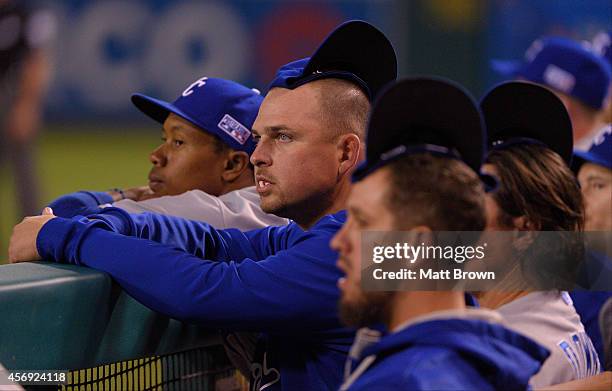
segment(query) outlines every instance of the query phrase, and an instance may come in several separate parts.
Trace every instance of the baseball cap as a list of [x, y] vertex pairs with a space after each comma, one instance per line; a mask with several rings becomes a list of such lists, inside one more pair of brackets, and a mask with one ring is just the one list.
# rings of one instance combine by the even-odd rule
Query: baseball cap
[[597, 34], [593, 39], [591, 43], [593, 49], [597, 54], [606, 59], [609, 65], [612, 66], [612, 30], [606, 31], [608, 32], [603, 31]]
[[374, 26], [364, 21], [352, 20], [342, 24], [329, 34], [312, 56], [286, 64], [279, 69], [275, 78], [269, 85], [269, 90], [276, 87], [292, 89], [316, 80], [331, 78], [345, 79], [358, 85], [368, 96], [371, 102], [385, 85], [397, 78], [397, 60], [393, 46], [386, 36]]
[[611, 73], [610, 66], [601, 58], [591, 51], [580, 44], [568, 39], [557, 37], [545, 37], [534, 42], [526, 52], [524, 61], [512, 61], [492, 60], [491, 65], [497, 72], [509, 77], [520, 77], [532, 82], [541, 84], [575, 98], [586, 105], [595, 109], [601, 109], [604, 105], [611, 79]]
[[588, 151], [574, 151], [574, 171], [577, 172], [583, 163], [588, 162], [596, 164], [612, 170], [612, 125], [607, 125], [602, 132], [595, 137], [591, 146]]
[[138, 93], [131, 96], [132, 103], [141, 111], [156, 121], [163, 124], [169, 114], [173, 113], [192, 123], [203, 130], [217, 136], [232, 149], [246, 152], [250, 155], [255, 148], [251, 133], [251, 128], [263, 99], [259, 92], [232, 81], [218, 78], [203, 77], [190, 84], [174, 102], [170, 103]]
[[[462, 160], [478, 174], [485, 152], [486, 133], [478, 105], [466, 90], [456, 83], [440, 78], [418, 77], [405, 79], [391, 85], [381, 93], [373, 106], [369, 121], [366, 142], [366, 161], [360, 165], [353, 175], [353, 181], [359, 181], [379, 168], [401, 157], [418, 153], [428, 153]], [[486, 185], [495, 186], [489, 176], [483, 177]]]
[[554, 151], [562, 157], [569, 166], [571, 162], [573, 145], [571, 120], [563, 103], [556, 95], [547, 89], [534, 83], [519, 81], [503, 82], [495, 87], [485, 94], [480, 104], [487, 128], [489, 148], [502, 149], [518, 144], [536, 144], [543, 145]]

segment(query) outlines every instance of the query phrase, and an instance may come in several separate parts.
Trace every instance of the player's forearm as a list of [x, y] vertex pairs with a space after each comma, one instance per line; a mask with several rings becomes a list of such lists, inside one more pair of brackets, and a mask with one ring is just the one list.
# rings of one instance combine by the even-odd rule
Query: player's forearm
[[52, 201], [48, 206], [52, 208], [56, 216], [70, 218], [79, 215], [85, 216], [100, 213], [100, 205], [110, 204], [123, 199], [125, 197], [134, 196], [136, 190], [129, 189], [125, 191], [110, 190], [105, 192], [93, 191], [80, 191], [64, 195]]
[[107, 230], [109, 226], [103, 220], [71, 219], [56, 218], [48, 222], [39, 233], [37, 240], [37, 248], [43, 260], [88, 266], [108, 273], [131, 295], [144, 304], [155, 310], [179, 319], [192, 318], [197, 320], [197, 315], [185, 312], [185, 299], [189, 300], [190, 286], [194, 287], [197, 277], [192, 270], [185, 275], [183, 271], [190, 265], [202, 268], [206, 262], [172, 248], [141, 239], [123, 236]]
[[61, 217], [70, 218], [79, 215], [86, 215], [98, 213], [100, 211], [99, 206], [100, 205], [112, 202], [112, 199], [108, 193], [104, 192], [79, 191], [74, 193], [68, 194], [60, 197], [51, 202], [48, 206], [52, 208], [55, 215]]
[[[286, 332], [309, 328], [313, 329], [337, 326], [336, 312], [337, 292], [329, 282], [321, 283], [321, 274], [312, 279], [309, 271], [301, 272], [305, 263], [298, 260], [296, 265], [289, 259], [275, 259], [261, 263], [246, 259], [240, 263], [230, 262], [213, 262], [201, 259], [168, 246], [107, 231], [108, 226], [103, 221], [73, 220], [57, 218], [48, 222], [38, 234], [37, 247], [44, 260], [61, 261], [88, 266], [108, 273], [132, 296], [152, 309], [178, 319], [203, 323], [212, 327], [222, 327], [240, 330], [277, 330]], [[283, 270], [276, 274], [273, 269], [280, 265]]]
[[[111, 208], [105, 208], [96, 214], [87, 216], [92, 220], [101, 220], [105, 221], [109, 230], [123, 235], [150, 240], [160, 243], [173, 246], [195, 256], [202, 257], [208, 256], [220, 261], [228, 260], [232, 239], [231, 233], [215, 229], [206, 223], [193, 221], [170, 216], [151, 213], [130, 214], [119, 208]], [[234, 251], [234, 256], [248, 257], [244, 252], [238, 254]]]

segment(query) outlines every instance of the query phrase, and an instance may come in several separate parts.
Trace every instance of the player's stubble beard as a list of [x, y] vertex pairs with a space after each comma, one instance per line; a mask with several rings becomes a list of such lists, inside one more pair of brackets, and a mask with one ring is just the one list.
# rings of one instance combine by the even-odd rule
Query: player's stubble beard
[[262, 210], [267, 213], [293, 220], [303, 227], [309, 227], [322, 217], [329, 208], [333, 205], [335, 194], [335, 189], [331, 188], [296, 200], [289, 200], [285, 197], [280, 188], [277, 187], [271, 194], [261, 199], [260, 204]]
[[352, 302], [341, 299], [339, 303], [339, 307], [340, 319], [342, 323], [350, 327], [364, 327], [387, 322], [389, 318], [392, 299], [395, 292], [361, 292], [358, 300]]

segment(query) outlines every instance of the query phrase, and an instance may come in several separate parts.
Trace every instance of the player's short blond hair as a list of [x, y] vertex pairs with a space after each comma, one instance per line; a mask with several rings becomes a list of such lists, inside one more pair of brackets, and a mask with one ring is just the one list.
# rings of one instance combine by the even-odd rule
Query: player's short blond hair
[[331, 133], [331, 139], [335, 140], [338, 136], [349, 133], [356, 134], [364, 143], [368, 117], [371, 106], [367, 96], [358, 86], [351, 82], [340, 79], [331, 78], [316, 81], [312, 83], [318, 92], [321, 115]]

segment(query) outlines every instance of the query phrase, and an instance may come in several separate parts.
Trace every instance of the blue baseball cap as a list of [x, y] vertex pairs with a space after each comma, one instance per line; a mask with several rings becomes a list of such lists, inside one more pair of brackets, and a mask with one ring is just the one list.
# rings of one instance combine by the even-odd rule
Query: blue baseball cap
[[505, 76], [523, 78], [529, 81], [540, 84], [573, 97], [590, 107], [598, 110], [603, 108], [612, 76], [609, 64], [590, 50], [578, 43], [568, 39], [557, 37], [546, 37], [535, 41], [526, 52], [524, 61], [508, 61], [494, 60], [490, 63], [494, 69]]
[[599, 55], [607, 60], [608, 64], [612, 67], [612, 30], [605, 32], [603, 31], [596, 35], [591, 42], [593, 50]]
[[[420, 153], [427, 153], [462, 160], [478, 174], [486, 152], [486, 131], [479, 107], [470, 94], [458, 84], [441, 78], [420, 77], [401, 80], [385, 89], [377, 99], [372, 109], [368, 126], [366, 142], [366, 161], [359, 166], [353, 175], [353, 181], [359, 181], [378, 169], [403, 156]], [[495, 182], [491, 177], [480, 175], [488, 188], [495, 187]]]
[[572, 128], [571, 120], [563, 103], [554, 93], [542, 86], [530, 82], [518, 81], [511, 81], [502, 83], [494, 87], [485, 94], [481, 101], [480, 106], [485, 119], [488, 136], [488, 145], [490, 149], [505, 149], [518, 144], [539, 144], [551, 149], [564, 159], [568, 166], [571, 164], [573, 143]]
[[575, 163], [574, 171], [577, 172], [583, 163], [588, 162], [596, 164], [612, 170], [612, 125], [607, 125], [602, 132], [595, 137], [591, 146], [588, 151], [574, 151]]
[[232, 149], [246, 152], [250, 155], [255, 150], [255, 144], [252, 137], [251, 129], [259, 110], [263, 98], [259, 92], [232, 81], [218, 78], [202, 77], [189, 85], [177, 99], [172, 104], [167, 102], [141, 94], [132, 94], [131, 99], [132, 103], [141, 111], [156, 121], [163, 124], [169, 114], [173, 113], [192, 123], [203, 130], [217, 136]]
[[342, 24], [329, 34], [312, 56], [286, 64], [279, 69], [275, 78], [269, 85], [269, 89], [277, 87], [289, 89], [293, 89], [313, 81], [329, 78], [334, 78], [348, 80], [359, 86], [367, 95], [372, 102], [383, 87], [397, 78], [397, 61], [395, 51], [390, 41], [382, 32], [372, 25], [364, 21], [352, 20]]

